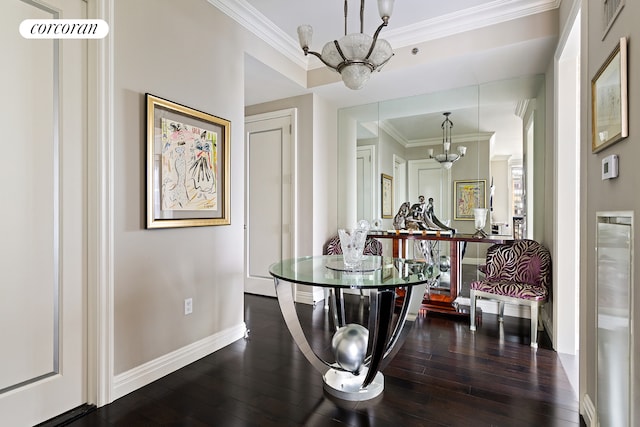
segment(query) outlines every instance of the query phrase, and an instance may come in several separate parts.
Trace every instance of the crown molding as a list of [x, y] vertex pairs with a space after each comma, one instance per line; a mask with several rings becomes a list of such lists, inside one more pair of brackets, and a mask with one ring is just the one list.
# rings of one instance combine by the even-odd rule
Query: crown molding
[[385, 120], [381, 120], [379, 123], [379, 127], [386, 133], [389, 135], [396, 141], [404, 147], [408, 147], [409, 141], [401, 135], [401, 134], [392, 124]]
[[[409, 140], [402, 136], [400, 132], [390, 123], [387, 121], [383, 120], [378, 123], [379, 128], [381, 129], [389, 135], [404, 148], [415, 148], [427, 146], [442, 145], [442, 138], [438, 137], [419, 139]], [[456, 134], [454, 139], [453, 144], [464, 143], [470, 143], [490, 140], [495, 133], [493, 132], [476, 132], [478, 133], [460, 134]], [[375, 125], [375, 121], [371, 123]]]
[[507, 162], [512, 159], [512, 155], [508, 154], [498, 154], [500, 155], [495, 155], [491, 157], [491, 161], [503, 161]]
[[[456, 134], [452, 139], [452, 144], [469, 143], [475, 143], [485, 141], [489, 141], [494, 134], [494, 132], [476, 132], [478, 133], [460, 134]], [[411, 148], [427, 146], [442, 145], [442, 137], [437, 137], [435, 138], [428, 138], [416, 140], [411, 140], [404, 146], [407, 148]]]
[[[496, 0], [489, 3], [445, 15], [400, 28], [386, 30], [383, 37], [396, 49], [508, 21], [556, 9], [560, 6], [561, 0]], [[311, 61], [302, 54], [297, 41], [285, 33], [245, 0], [206, 0], [212, 5], [233, 19], [249, 31], [275, 48], [293, 62], [307, 70], [324, 66], [319, 60]]]
[[245, 0], [206, 0], [212, 5], [224, 13], [259, 38], [263, 40], [280, 52], [286, 57], [299, 66], [305, 69], [309, 69], [309, 63], [308, 58], [301, 54], [301, 50], [297, 41], [290, 37], [285, 33]]
[[525, 115], [529, 105], [530, 99], [525, 99], [518, 101], [518, 102], [515, 108], [514, 114], [521, 119], [524, 119], [524, 115]]
[[360, 126], [365, 129], [375, 137], [379, 137], [378, 127], [378, 123], [374, 121], [372, 122], [362, 122], [361, 121]]
[[533, 2], [529, 0], [496, 0], [489, 3], [469, 8], [428, 20], [423, 21], [407, 26], [386, 31], [384, 37], [394, 48], [399, 48], [445, 37], [533, 15], [558, 8], [561, 0], [540, 0]]

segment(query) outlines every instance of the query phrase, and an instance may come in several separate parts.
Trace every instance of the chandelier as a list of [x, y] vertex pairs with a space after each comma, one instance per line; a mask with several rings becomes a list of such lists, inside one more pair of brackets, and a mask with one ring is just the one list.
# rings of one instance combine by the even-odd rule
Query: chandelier
[[434, 150], [429, 148], [428, 152], [429, 158], [437, 161], [446, 169], [450, 169], [453, 163], [458, 160], [466, 154], [466, 147], [459, 145], [457, 149], [458, 153], [450, 153], [451, 143], [451, 130], [453, 127], [453, 123], [449, 118], [451, 112], [446, 112], [442, 114], [446, 117], [441, 126], [443, 131], [443, 154], [436, 154], [434, 157]]
[[364, 9], [364, 0], [361, 0], [360, 13], [360, 32], [347, 34], [348, 1], [344, 1], [344, 38], [326, 43], [320, 53], [308, 50], [312, 40], [313, 28], [309, 25], [300, 25], [297, 30], [300, 44], [306, 56], [312, 54], [321, 60], [325, 65], [341, 74], [344, 85], [353, 90], [361, 89], [369, 79], [373, 71], [379, 71], [393, 56], [391, 45], [385, 40], [377, 38], [383, 27], [387, 26], [393, 9], [394, 0], [378, 0], [378, 9], [383, 22], [377, 29], [372, 37], [363, 33]]

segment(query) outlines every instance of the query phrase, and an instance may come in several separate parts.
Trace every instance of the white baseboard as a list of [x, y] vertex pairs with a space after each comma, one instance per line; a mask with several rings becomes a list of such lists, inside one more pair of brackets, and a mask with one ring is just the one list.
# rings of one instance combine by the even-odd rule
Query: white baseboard
[[[530, 318], [530, 310], [528, 306], [522, 306], [511, 304], [505, 304], [504, 316], [508, 316], [526, 318]], [[483, 313], [498, 314], [498, 302], [493, 300], [481, 299], [477, 299], [476, 306], [480, 308]], [[470, 298], [466, 297], [459, 297], [455, 300], [459, 305], [470, 306]]]
[[297, 285], [295, 292], [295, 302], [298, 303], [313, 305], [324, 299], [323, 288], [317, 287], [307, 286], [301, 285]]
[[583, 417], [584, 420], [587, 427], [597, 426], [597, 418], [595, 406], [590, 398], [589, 394], [585, 394], [580, 404], [580, 413]]
[[115, 376], [113, 383], [113, 401], [157, 380], [226, 346], [239, 339], [244, 337], [247, 330], [246, 324], [243, 322], [238, 325], [215, 334], [198, 341]]
[[553, 330], [553, 322], [549, 314], [546, 309], [547, 305], [543, 305], [540, 311], [540, 318], [546, 332], [555, 348], [555, 344]]

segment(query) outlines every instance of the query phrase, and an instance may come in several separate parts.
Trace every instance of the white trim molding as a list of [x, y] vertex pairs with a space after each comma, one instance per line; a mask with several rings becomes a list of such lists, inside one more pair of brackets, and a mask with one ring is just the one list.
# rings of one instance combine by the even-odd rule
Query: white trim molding
[[114, 0], [88, 0], [88, 18], [102, 19], [109, 23], [111, 35], [89, 44], [88, 52], [89, 60], [88, 74], [89, 82], [88, 95], [89, 99], [88, 124], [88, 169], [87, 176], [89, 189], [88, 194], [88, 291], [87, 314], [89, 330], [87, 348], [87, 402], [101, 406], [111, 403], [113, 390], [114, 341], [114, 193], [114, 109], [113, 34], [114, 30]]
[[173, 372], [225, 347], [241, 338], [246, 337], [248, 332], [246, 325], [243, 321], [242, 323], [200, 340], [120, 374], [114, 377], [113, 400], [120, 398]]
[[580, 413], [583, 417], [585, 423], [588, 427], [597, 426], [597, 418], [595, 405], [588, 394], [585, 394], [582, 399], [580, 403]]
[[[385, 39], [396, 49], [437, 39], [541, 13], [559, 8], [561, 0], [494, 0], [494, 1], [403, 27], [385, 31]], [[264, 15], [245, 0], [208, 0], [208, 2], [233, 19], [249, 31], [281, 52], [289, 59], [307, 70], [324, 66], [320, 61], [303, 56], [297, 40], [285, 33]]]
[[395, 49], [445, 37], [509, 21], [559, 8], [560, 0], [541, 0], [532, 2], [527, 0], [496, 0], [494, 1], [451, 13], [396, 29], [391, 29], [385, 33], [385, 38]]
[[234, 20], [246, 29], [282, 53], [289, 59], [304, 69], [308, 69], [309, 58], [301, 54], [301, 49], [298, 42], [284, 32], [265, 16], [245, 0], [208, 0], [208, 2]]

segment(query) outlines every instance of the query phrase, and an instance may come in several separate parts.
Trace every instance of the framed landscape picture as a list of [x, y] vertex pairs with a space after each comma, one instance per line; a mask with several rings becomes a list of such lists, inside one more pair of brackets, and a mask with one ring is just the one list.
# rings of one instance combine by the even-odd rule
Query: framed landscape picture
[[230, 159], [229, 155], [230, 121], [157, 97], [146, 93], [147, 123], [147, 228], [159, 228], [222, 225], [230, 224], [230, 188], [229, 175]]

